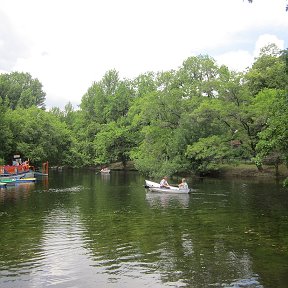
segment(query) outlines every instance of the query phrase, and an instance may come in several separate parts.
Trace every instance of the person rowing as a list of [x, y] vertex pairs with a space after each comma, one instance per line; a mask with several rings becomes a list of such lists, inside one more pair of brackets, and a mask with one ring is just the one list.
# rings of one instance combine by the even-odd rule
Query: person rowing
[[162, 180], [160, 182], [160, 188], [163, 188], [170, 189], [170, 184], [169, 186], [167, 179], [169, 178], [166, 176], [164, 176]]
[[182, 182], [178, 185], [179, 189], [189, 189], [188, 185], [185, 178], [182, 178]]

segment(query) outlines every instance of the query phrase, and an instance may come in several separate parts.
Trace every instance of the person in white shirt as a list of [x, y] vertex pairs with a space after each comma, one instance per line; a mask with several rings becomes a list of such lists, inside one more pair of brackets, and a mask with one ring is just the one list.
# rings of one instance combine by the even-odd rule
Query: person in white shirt
[[168, 177], [166, 176], [164, 176], [162, 180], [160, 182], [160, 188], [168, 188], [169, 190], [170, 186], [167, 181]]
[[179, 189], [189, 189], [188, 186], [188, 185], [185, 178], [182, 178], [182, 182], [178, 185]]

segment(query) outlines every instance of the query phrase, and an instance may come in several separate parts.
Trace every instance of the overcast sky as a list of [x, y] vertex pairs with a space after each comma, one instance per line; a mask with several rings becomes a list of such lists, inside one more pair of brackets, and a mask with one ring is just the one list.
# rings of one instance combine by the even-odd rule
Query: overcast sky
[[206, 53], [215, 59], [218, 64], [226, 64], [230, 69], [242, 71], [252, 64], [260, 48], [270, 43], [276, 43], [280, 49], [287, 48], [288, 34], [288, 12], [285, 11], [286, 0], [254, 0], [252, 5], [245, 0], [100, 0], [0, 0], [0, 73], [9, 73], [13, 71], [27, 72], [40, 81], [46, 94], [46, 108], [56, 106], [62, 109], [69, 101], [76, 107], [80, 104], [82, 96], [93, 83], [101, 80], [105, 73], [111, 69], [116, 69], [121, 79], [126, 78], [132, 79], [142, 73], [150, 71], [156, 72], [177, 69], [188, 57]]

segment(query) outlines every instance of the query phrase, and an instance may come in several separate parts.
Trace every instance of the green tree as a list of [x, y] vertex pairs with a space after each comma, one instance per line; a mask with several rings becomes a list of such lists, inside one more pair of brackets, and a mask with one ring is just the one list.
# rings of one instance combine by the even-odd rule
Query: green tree
[[53, 115], [34, 106], [27, 109], [22, 109], [18, 108], [15, 110], [9, 112], [9, 125], [13, 133], [13, 151], [21, 154], [23, 158], [29, 158], [35, 165], [39, 165], [44, 161], [48, 160], [51, 165], [67, 164], [66, 159], [70, 153], [71, 141], [71, 135], [65, 124], [61, 122]]
[[129, 112], [129, 118], [133, 113], [132, 127], [138, 127], [140, 138], [139, 147], [134, 147], [131, 153], [131, 157], [135, 162], [135, 166], [142, 172], [148, 174], [152, 174], [160, 176], [166, 174], [170, 175], [180, 170], [184, 165], [182, 157], [184, 153], [183, 148], [179, 143], [180, 136], [179, 131], [181, 115], [185, 108], [185, 103], [187, 100], [183, 95], [183, 91], [175, 83], [175, 71], [158, 73], [154, 81], [157, 89], [151, 89], [136, 99]]
[[288, 75], [286, 72], [287, 67], [286, 62], [284, 58], [284, 53], [280, 51], [276, 45], [272, 43], [264, 47], [260, 51], [260, 55], [253, 64], [251, 69], [246, 73], [245, 78], [250, 91], [252, 95], [256, 95], [262, 90], [266, 88], [279, 89], [284, 89], [287, 84], [288, 80]]
[[[280, 163], [285, 162], [288, 168], [288, 108], [288, 103], [287, 92], [279, 90], [275, 90], [275, 91], [271, 91], [268, 95], [262, 94], [258, 96], [262, 98], [257, 101], [266, 101], [265, 109], [269, 111], [269, 117], [267, 117], [267, 128], [260, 133], [259, 136], [260, 139], [257, 148], [258, 156], [262, 161], [266, 159], [275, 166], [275, 171], [276, 175], [280, 174], [278, 168]], [[271, 92], [273, 92], [273, 97], [271, 97]], [[265, 97], [266, 96], [266, 99], [261, 99]]]
[[7, 112], [7, 108], [2, 104], [2, 100], [0, 97], [0, 132], [1, 130], [0, 137], [0, 160], [3, 159], [2, 161], [5, 162], [5, 160], [8, 160], [10, 154], [13, 153], [12, 148], [12, 143], [13, 139], [12, 132], [8, 124], [9, 122], [9, 116]]
[[152, 72], [148, 72], [144, 74], [141, 74], [132, 81], [132, 85], [134, 92], [136, 98], [141, 97], [157, 89], [156, 80], [156, 73]]
[[224, 142], [222, 137], [215, 135], [209, 136], [211, 137], [202, 138], [198, 141], [187, 147], [186, 156], [191, 159], [193, 164], [193, 168], [199, 173], [206, 173], [216, 171], [220, 168], [219, 164], [221, 164], [225, 158], [229, 155], [230, 149], [229, 145], [226, 140]]
[[123, 80], [118, 83], [116, 90], [110, 95], [107, 95], [107, 104], [104, 108], [105, 117], [107, 118], [107, 122], [114, 121], [118, 121], [116, 120], [123, 118], [121, 117], [126, 117], [132, 102], [134, 98], [134, 93], [131, 86], [131, 82], [127, 80]]
[[9, 74], [0, 74], [0, 97], [6, 106], [13, 110], [19, 107], [24, 108], [28, 108], [32, 106], [36, 106], [42, 109], [45, 109], [45, 98], [46, 94], [42, 89], [42, 85], [37, 78], [33, 79], [31, 75], [28, 73], [13, 72]]
[[200, 96], [206, 96], [212, 98], [217, 95], [219, 68], [216, 63], [215, 60], [207, 55], [200, 55], [196, 56], [190, 57], [184, 61], [177, 74], [177, 80], [179, 88], [183, 91], [183, 96], [187, 97]]
[[[80, 145], [85, 145], [82, 148], [87, 156], [86, 161], [91, 161], [91, 163], [107, 163], [113, 159], [117, 158], [125, 164], [127, 156], [123, 156], [126, 153], [118, 151], [114, 153], [104, 153], [104, 151], [110, 151], [110, 146], [115, 144], [121, 146], [122, 141], [129, 146], [126, 137], [116, 140], [112, 137], [107, 137], [113, 142], [120, 140], [117, 144], [106, 141], [107, 145], [105, 148], [105, 141], [101, 140], [102, 135], [109, 134], [111, 130], [110, 127], [117, 127], [118, 131], [126, 131], [126, 124], [125, 124], [129, 109], [135, 98], [135, 91], [132, 82], [128, 80], [120, 80], [119, 77], [118, 72], [114, 70], [109, 70], [98, 83], [94, 83], [83, 97], [80, 105], [81, 111], [79, 115], [81, 115], [78, 122], [81, 126], [77, 131], [77, 138]], [[93, 145], [94, 142], [100, 145]], [[106, 155], [108, 158], [105, 160]]]
[[[100, 124], [104, 124], [114, 120], [120, 115], [121, 116], [127, 112], [127, 103], [124, 102], [125, 97], [129, 97], [129, 92], [127, 92], [126, 88], [128, 89], [124, 82], [120, 81], [118, 74], [118, 72], [114, 70], [109, 70], [111, 71], [106, 72], [101, 81], [93, 83], [86, 93], [82, 98], [80, 106], [84, 114], [85, 119], [88, 121], [94, 121]], [[118, 101], [118, 97], [122, 97], [122, 101]]]
[[96, 136], [94, 142], [96, 154], [95, 160], [95, 164], [104, 164], [111, 163], [121, 161], [125, 167], [127, 162], [130, 158], [129, 153], [134, 144], [133, 137], [130, 137], [129, 129], [114, 122], [109, 122], [109, 124], [105, 124], [102, 128], [100, 132]]
[[[231, 72], [223, 70], [220, 78], [222, 82], [219, 92], [219, 101], [220, 99], [219, 108], [221, 121], [225, 124], [232, 141], [237, 140], [241, 145], [242, 157], [251, 158], [256, 156], [256, 146], [259, 139], [257, 134], [265, 128], [265, 122], [261, 121], [262, 116], [257, 109], [252, 109], [251, 106], [255, 98], [249, 90], [248, 86], [242, 83], [244, 75], [240, 73]], [[260, 170], [261, 166], [259, 166]]]

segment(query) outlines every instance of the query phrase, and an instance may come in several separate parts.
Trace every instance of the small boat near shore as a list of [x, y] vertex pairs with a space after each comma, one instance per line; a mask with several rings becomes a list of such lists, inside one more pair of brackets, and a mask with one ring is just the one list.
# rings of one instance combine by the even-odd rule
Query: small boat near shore
[[108, 168], [102, 168], [100, 171], [101, 174], [110, 174], [110, 169]]
[[182, 189], [178, 187], [172, 186], [169, 187], [171, 188], [161, 188], [159, 183], [148, 180], [145, 180], [145, 188], [152, 192], [165, 193], [183, 194], [187, 194], [191, 192], [191, 190], [189, 189]]
[[15, 185], [16, 181], [16, 179], [12, 179], [9, 178], [5, 179], [1, 179], [1, 181], [0, 179], [1, 183], [5, 183], [7, 186], [10, 185]]
[[[18, 179], [25, 178], [29, 178], [34, 177], [34, 171], [32, 170], [22, 170], [22, 171], [17, 169], [15, 170], [14, 168], [13, 172], [5, 172], [8, 170], [4, 169], [6, 170], [1, 170], [4, 172], [0, 174], [0, 182], [4, 182], [1, 180]], [[6, 166], [1, 166], [4, 167]]]
[[16, 179], [16, 183], [31, 183], [36, 182], [37, 179], [33, 177], [29, 177], [31, 178], [24, 178]]
[[12, 165], [0, 165], [0, 182], [11, 179], [13, 180], [17, 179], [34, 177], [34, 167], [30, 165], [29, 160], [22, 162], [20, 155], [14, 155], [14, 159]]
[[[7, 182], [9, 182], [8, 180], [12, 180], [33, 178], [36, 176], [48, 176], [48, 170], [49, 168], [48, 161], [42, 163], [42, 171], [40, 168], [40, 171], [35, 171], [35, 170], [34, 166], [31, 166], [29, 160], [22, 162], [20, 155], [14, 155], [14, 160], [12, 161], [12, 165], [0, 165], [0, 182], [6, 182], [2, 180], [7, 180]], [[33, 180], [26, 180], [26, 182], [30, 182]]]
[[1, 182], [0, 183], [0, 188], [5, 188], [7, 185], [7, 183]]
[[1, 179], [0, 181], [1, 181], [0, 183], [7, 185], [5, 186], [10, 186], [15, 185], [21, 183], [29, 183], [36, 182], [37, 179], [33, 177], [29, 177], [31, 178], [24, 178], [8, 179]]

